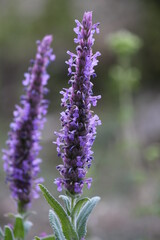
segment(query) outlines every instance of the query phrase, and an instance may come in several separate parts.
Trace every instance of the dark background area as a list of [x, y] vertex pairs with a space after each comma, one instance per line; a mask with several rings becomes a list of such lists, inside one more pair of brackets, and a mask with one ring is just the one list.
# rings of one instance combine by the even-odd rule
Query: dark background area
[[[67, 87], [68, 81], [66, 60], [68, 59], [67, 50], [75, 52], [75, 45], [73, 41], [75, 35], [73, 31], [75, 24], [74, 19], [82, 19], [84, 11], [93, 11], [93, 22], [100, 22], [100, 34], [96, 36], [93, 52], [99, 51], [102, 53], [99, 64], [96, 68], [97, 78], [93, 79], [94, 87], [94, 94], [101, 94], [102, 98], [94, 110], [99, 116], [102, 121], [102, 126], [98, 127], [96, 140], [94, 145], [95, 159], [88, 175], [93, 177], [94, 181], [91, 190], [84, 191], [84, 195], [92, 196], [97, 195], [101, 196], [101, 200], [89, 221], [88, 239], [93, 240], [160, 240], [160, 234], [160, 147], [160, 65], [160, 2], [155, 0], [91, 0], [0, 0], [0, 122], [0, 141], [1, 149], [5, 147], [5, 143], [15, 104], [19, 104], [19, 97], [23, 92], [22, 82], [24, 73], [28, 68], [30, 59], [34, 58], [36, 50], [36, 40], [41, 39], [47, 34], [53, 34], [54, 40], [52, 45], [56, 56], [56, 61], [51, 64], [48, 70], [51, 76], [48, 84], [50, 104], [42, 141], [43, 149], [40, 154], [43, 160], [41, 174], [45, 179], [45, 184], [52, 192], [54, 196], [58, 196], [56, 187], [53, 183], [54, 179], [59, 176], [55, 166], [62, 161], [57, 157], [56, 148], [52, 143], [55, 139], [54, 132], [60, 129], [59, 115], [62, 110], [60, 106], [61, 96], [59, 92], [63, 87]], [[134, 125], [134, 133], [138, 142], [138, 158], [133, 154], [126, 157], [126, 147], [122, 144], [123, 140], [119, 111], [120, 107], [118, 92], [117, 88], [109, 76], [109, 70], [118, 61], [108, 45], [108, 37], [113, 33], [122, 29], [127, 29], [141, 38], [144, 45], [132, 60], [132, 65], [141, 71], [141, 78], [137, 87], [133, 90], [132, 95], [134, 114], [132, 121]], [[52, 233], [48, 221], [48, 205], [42, 197], [32, 203], [32, 209], [38, 213], [31, 218], [35, 225], [28, 239], [43, 232]], [[0, 226], [11, 221], [3, 215], [8, 212], [16, 212], [15, 202], [9, 197], [10, 193], [5, 181], [5, 175], [3, 171], [3, 163], [1, 160], [0, 165]], [[130, 130], [126, 125], [126, 132]]]

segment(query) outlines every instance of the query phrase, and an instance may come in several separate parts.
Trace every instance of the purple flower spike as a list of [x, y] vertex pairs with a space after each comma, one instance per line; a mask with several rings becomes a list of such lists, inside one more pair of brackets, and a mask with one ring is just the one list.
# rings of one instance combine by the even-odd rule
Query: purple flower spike
[[37, 198], [38, 194], [37, 183], [43, 182], [43, 178], [37, 178], [37, 176], [40, 171], [39, 165], [42, 160], [37, 157], [41, 148], [39, 144], [41, 136], [40, 129], [42, 131], [45, 120], [45, 116], [47, 112], [48, 104], [48, 100], [44, 99], [44, 95], [49, 91], [46, 86], [49, 76], [46, 71], [46, 69], [50, 61], [54, 61], [55, 57], [52, 53], [52, 49], [50, 47], [52, 40], [52, 36], [48, 35], [43, 38], [41, 42], [39, 40], [37, 43], [37, 51], [36, 55], [35, 60], [32, 60], [32, 65], [29, 69], [28, 73], [24, 74], [25, 78], [23, 81], [23, 84], [25, 88], [25, 95], [21, 97], [21, 105], [16, 107], [14, 113], [13, 112], [14, 118], [13, 123], [10, 124], [9, 140], [6, 143], [8, 148], [3, 151], [4, 169], [6, 173], [6, 179], [9, 184], [12, 196], [18, 203], [19, 208], [24, 211], [33, 198]]
[[89, 189], [90, 188], [92, 180], [91, 178], [87, 179], [85, 177], [87, 172], [87, 168], [89, 168], [93, 159], [91, 148], [95, 139], [96, 133], [96, 127], [101, 124], [98, 116], [93, 114], [91, 110], [91, 106], [96, 106], [97, 100], [101, 98], [101, 96], [93, 96], [92, 89], [93, 85], [90, 80], [91, 78], [96, 76], [94, 69], [98, 62], [97, 58], [101, 53], [92, 54], [92, 47], [94, 43], [93, 33], [99, 32], [98, 27], [99, 24], [92, 24], [92, 12], [85, 12], [81, 24], [77, 19], [76, 21], [77, 27], [73, 29], [78, 36], [74, 40], [78, 45], [76, 49], [76, 54], [69, 52], [71, 51], [66, 52], [70, 55], [70, 59], [66, 63], [69, 65], [68, 72], [71, 77], [69, 81], [71, 87], [60, 92], [63, 96], [61, 105], [67, 109], [61, 113], [61, 120], [62, 130], [58, 133], [54, 133], [57, 135], [57, 139], [55, 143], [57, 146], [58, 156], [62, 157], [63, 165], [56, 166], [62, 177], [55, 180], [55, 185], [57, 183], [58, 191], [62, 191], [62, 187], [72, 194], [81, 194], [85, 183]]

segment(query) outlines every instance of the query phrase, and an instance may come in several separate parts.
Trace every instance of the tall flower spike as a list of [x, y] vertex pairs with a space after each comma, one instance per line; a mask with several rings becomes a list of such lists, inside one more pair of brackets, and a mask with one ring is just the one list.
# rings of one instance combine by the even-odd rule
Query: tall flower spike
[[91, 110], [91, 105], [96, 106], [97, 100], [101, 98], [101, 96], [93, 96], [92, 89], [93, 84], [91, 83], [90, 78], [96, 76], [94, 69], [98, 62], [97, 58], [101, 53], [92, 54], [92, 47], [94, 43], [93, 35], [95, 32], [99, 33], [98, 24], [92, 24], [92, 12], [85, 12], [81, 23], [77, 20], [75, 21], [77, 26], [74, 30], [78, 37], [73, 40], [78, 44], [76, 50], [77, 54], [71, 53], [70, 51], [66, 52], [70, 55], [70, 59], [66, 63], [69, 65], [68, 72], [71, 77], [69, 81], [71, 87], [60, 92], [63, 96], [61, 105], [67, 109], [61, 113], [61, 122], [62, 128], [59, 133], [54, 133], [58, 136], [56, 142], [58, 154], [63, 159], [63, 165], [56, 166], [62, 177], [54, 180], [57, 185], [57, 190], [61, 191], [63, 187], [70, 193], [74, 195], [77, 194], [81, 194], [85, 182], [90, 189], [92, 178], [86, 178], [87, 169], [91, 166], [93, 152], [91, 148], [95, 139], [96, 133], [96, 127], [101, 124], [98, 116], [93, 114]]
[[6, 173], [6, 179], [9, 184], [12, 196], [18, 203], [19, 211], [25, 211], [27, 207], [31, 202], [32, 198], [38, 198], [38, 192], [37, 183], [43, 182], [43, 178], [37, 178], [37, 176], [40, 171], [39, 165], [41, 161], [38, 157], [39, 152], [41, 148], [39, 144], [41, 136], [40, 130], [42, 130], [45, 120], [45, 116], [47, 112], [48, 104], [48, 100], [44, 99], [44, 95], [49, 91], [46, 87], [47, 81], [49, 79], [49, 75], [47, 74], [46, 69], [50, 61], [54, 61], [55, 57], [52, 53], [52, 49], [50, 47], [52, 40], [52, 36], [48, 35], [43, 38], [41, 42], [39, 40], [37, 43], [37, 51], [35, 59], [31, 61], [31, 66], [28, 70], [28, 73], [25, 74], [25, 80], [23, 80], [23, 84], [25, 88], [25, 95], [21, 97], [21, 102], [20, 106], [16, 106], [13, 114], [14, 118], [13, 123], [10, 124], [9, 140], [6, 143], [8, 148], [3, 151], [4, 169]]

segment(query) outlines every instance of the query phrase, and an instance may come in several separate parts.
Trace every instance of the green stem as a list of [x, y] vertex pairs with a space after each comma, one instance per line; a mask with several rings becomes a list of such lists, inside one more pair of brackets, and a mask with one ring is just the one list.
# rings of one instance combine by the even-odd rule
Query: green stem
[[17, 210], [20, 215], [24, 215], [22, 214], [26, 213], [26, 204], [23, 204], [23, 203], [19, 201], [17, 205]]
[[[24, 229], [25, 221], [24, 217], [27, 211], [27, 205], [20, 201], [17, 203], [17, 211], [20, 216], [21, 216], [23, 227]], [[24, 233], [24, 237], [17, 237], [16, 240], [25, 240], [25, 236], [26, 237]], [[15, 223], [16, 225], [16, 222]]]
[[71, 197], [70, 199], [71, 213], [71, 221], [73, 225], [74, 227], [75, 225], [75, 219], [72, 213], [76, 202], [76, 198], [75, 197]]

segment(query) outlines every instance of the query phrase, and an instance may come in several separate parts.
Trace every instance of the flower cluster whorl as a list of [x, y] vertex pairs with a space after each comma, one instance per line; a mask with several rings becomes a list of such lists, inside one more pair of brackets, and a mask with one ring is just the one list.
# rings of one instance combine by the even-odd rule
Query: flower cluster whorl
[[100, 32], [98, 28], [99, 24], [92, 24], [92, 12], [85, 12], [81, 23], [77, 20], [75, 21], [77, 26], [74, 30], [78, 37], [73, 40], [79, 45], [76, 47], [77, 54], [66, 52], [70, 55], [70, 59], [66, 62], [69, 66], [68, 70], [70, 77], [69, 83], [71, 87], [60, 92], [63, 96], [61, 105], [67, 109], [61, 113], [61, 121], [62, 129], [58, 134], [56, 131], [57, 138], [56, 142], [58, 154], [62, 159], [64, 164], [56, 167], [60, 172], [62, 178], [54, 179], [59, 191], [61, 191], [63, 186], [69, 193], [74, 194], [81, 194], [85, 182], [89, 188], [91, 186], [92, 178], [85, 178], [88, 169], [91, 165], [93, 152], [91, 148], [95, 139], [96, 133], [96, 127], [101, 124], [98, 116], [93, 114], [91, 110], [91, 106], [96, 106], [97, 100], [101, 98], [101, 96], [93, 96], [92, 89], [93, 85], [89, 79], [96, 76], [94, 69], [98, 62], [97, 58], [101, 53], [92, 54], [92, 47], [94, 43], [93, 33]]
[[47, 112], [48, 104], [48, 100], [44, 99], [44, 95], [49, 91], [46, 86], [49, 76], [46, 71], [46, 69], [50, 61], [53, 61], [55, 57], [52, 53], [52, 49], [50, 47], [52, 40], [52, 36], [48, 35], [43, 38], [41, 42], [39, 40], [37, 43], [37, 53], [35, 59], [31, 61], [31, 66], [28, 70], [23, 81], [23, 85], [25, 88], [25, 94], [21, 98], [21, 105], [19, 106], [17, 105], [15, 110], [13, 114], [14, 116], [13, 123], [10, 124], [10, 131], [8, 135], [10, 137], [6, 143], [8, 148], [3, 150], [4, 169], [6, 173], [6, 180], [9, 184], [12, 196], [21, 206], [24, 210], [28, 205], [31, 201], [32, 198], [38, 198], [38, 188], [35, 186], [39, 183], [44, 179], [40, 178], [37, 178], [37, 176], [40, 171], [39, 165], [42, 160], [37, 157], [41, 148], [39, 144], [41, 136], [40, 129], [42, 131], [45, 120], [45, 116]]

